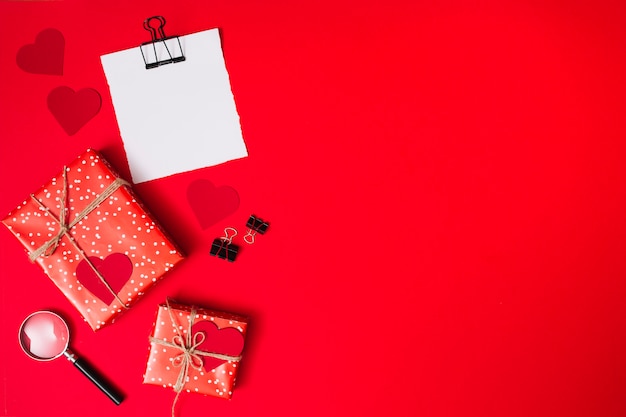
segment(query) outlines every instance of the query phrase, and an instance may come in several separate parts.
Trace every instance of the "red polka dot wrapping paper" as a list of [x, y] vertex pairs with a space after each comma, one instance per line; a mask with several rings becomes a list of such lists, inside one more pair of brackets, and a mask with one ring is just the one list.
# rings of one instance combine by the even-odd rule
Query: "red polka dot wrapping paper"
[[[184, 257], [139, 201], [129, 187], [122, 185], [70, 229], [71, 240], [66, 234], [62, 234], [58, 244], [51, 253], [41, 254], [35, 261], [67, 298], [79, 311], [87, 323], [95, 330], [113, 322], [117, 316], [133, 304]], [[64, 186], [62, 170], [58, 175], [25, 200], [2, 221], [31, 254], [57, 236], [60, 229], [59, 217]], [[69, 221], [73, 219], [119, 177], [105, 160], [95, 150], [88, 150], [65, 167], [67, 175], [66, 201]], [[86, 255], [101, 272], [105, 279], [115, 278], [117, 282], [107, 282], [112, 290], [107, 290], [104, 284], [88, 275], [90, 267], [85, 263]], [[127, 259], [128, 275], [120, 276], [119, 263], [112, 264], [114, 257]], [[103, 273], [109, 263], [109, 274]], [[104, 300], [108, 294], [111, 301]]]
[[[233, 393], [233, 389], [239, 367], [239, 361], [211, 361], [204, 358], [202, 370], [189, 367], [188, 373], [184, 381], [182, 392], [191, 392], [230, 399]], [[181, 367], [173, 365], [173, 361], [176, 356], [181, 354], [181, 350], [173, 347], [165, 346], [156, 342], [151, 342], [143, 383], [157, 385], [167, 388], [173, 388], [181, 371]], [[188, 334], [193, 306], [169, 302], [169, 307], [163, 303], [159, 306], [152, 334], [152, 338], [170, 342], [178, 333], [184, 337]], [[208, 323], [214, 324], [216, 330], [209, 335], [203, 335], [214, 344], [219, 337], [218, 333], [224, 330], [234, 329], [241, 333], [241, 349], [247, 329], [247, 321], [244, 317], [202, 308], [195, 308], [195, 315], [193, 319], [192, 336], [197, 334], [196, 328]], [[235, 356], [239, 354], [236, 347], [234, 352], [222, 351], [213, 353], [228, 354]], [[222, 362], [218, 366], [212, 367], [207, 364]], [[203, 349], [202, 343], [198, 349]]]

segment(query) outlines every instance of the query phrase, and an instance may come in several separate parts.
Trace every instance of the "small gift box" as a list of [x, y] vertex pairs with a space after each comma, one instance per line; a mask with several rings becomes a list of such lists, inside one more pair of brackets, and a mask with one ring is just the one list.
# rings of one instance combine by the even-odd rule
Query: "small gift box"
[[25, 247], [31, 260], [37, 263], [82, 315], [87, 322], [95, 331], [114, 321], [115, 317], [128, 308], [168, 271], [184, 257], [161, 229], [132, 192], [130, 185], [116, 174], [102, 156], [92, 150], [87, 150], [49, 182], [29, 197], [2, 221]]
[[243, 348], [247, 325], [246, 319], [242, 317], [206, 309], [168, 302], [159, 306], [150, 341], [150, 348], [146, 370], [144, 374], [144, 383], [158, 385], [165, 388], [170, 387], [177, 393], [176, 400], [181, 391], [192, 392], [230, 399], [235, 381]]

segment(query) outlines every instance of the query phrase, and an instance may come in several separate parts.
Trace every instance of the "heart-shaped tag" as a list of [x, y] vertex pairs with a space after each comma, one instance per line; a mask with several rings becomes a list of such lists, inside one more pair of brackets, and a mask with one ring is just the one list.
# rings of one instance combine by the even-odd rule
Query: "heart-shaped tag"
[[19, 67], [26, 72], [38, 74], [57, 75], [62, 75], [63, 73], [65, 40], [61, 32], [55, 29], [51, 28], [42, 31], [38, 34], [33, 44], [26, 45], [20, 48], [16, 56], [16, 62]]
[[[219, 329], [216, 324], [210, 321], [200, 321], [193, 324], [192, 329], [193, 336], [198, 332], [203, 332], [205, 336], [204, 342], [197, 349], [206, 352], [218, 353], [233, 356], [239, 356], [243, 350], [244, 344], [243, 334], [235, 328], [227, 328]], [[203, 368], [208, 372], [216, 368], [227, 361], [206, 356], [201, 356], [203, 363]]]
[[68, 135], [72, 135], [76, 133], [90, 120], [98, 113], [101, 107], [101, 96], [96, 90], [89, 88], [82, 89], [76, 92], [70, 88], [65, 86], [61, 86], [56, 88], [49, 93], [47, 101], [48, 107], [55, 118]]
[[[114, 253], [103, 259], [96, 257], [88, 257], [91, 262], [104, 278], [113, 291], [117, 294], [126, 283], [132, 274], [133, 270], [133, 265], [131, 260], [125, 254], [119, 253]], [[83, 259], [78, 265], [76, 269], [76, 275], [81, 284], [107, 305], [111, 304], [115, 297], [98, 277], [86, 260]]]
[[205, 229], [223, 219], [237, 210], [240, 202], [238, 193], [233, 187], [226, 186], [215, 187], [209, 180], [200, 179], [192, 182], [187, 189], [187, 199], [202, 228]]

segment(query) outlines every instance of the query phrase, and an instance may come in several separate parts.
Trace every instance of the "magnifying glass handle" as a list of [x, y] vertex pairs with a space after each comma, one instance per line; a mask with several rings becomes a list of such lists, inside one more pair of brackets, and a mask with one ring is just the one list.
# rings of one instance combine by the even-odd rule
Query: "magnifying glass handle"
[[71, 362], [106, 395], [117, 405], [118, 405], [122, 402], [123, 398], [122, 394], [120, 393], [103, 378], [90, 364], [81, 358], [77, 358], [72, 352], [66, 355]]
[[74, 362], [74, 366], [77, 368], [86, 376], [104, 393], [118, 406], [123, 400], [123, 396], [113, 387], [109, 383], [104, 380], [102, 376], [98, 374], [96, 370], [89, 364], [82, 359], [78, 359]]

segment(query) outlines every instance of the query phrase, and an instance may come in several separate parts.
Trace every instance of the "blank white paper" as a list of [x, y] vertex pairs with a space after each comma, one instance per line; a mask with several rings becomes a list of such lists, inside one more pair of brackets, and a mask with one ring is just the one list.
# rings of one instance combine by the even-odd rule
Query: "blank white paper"
[[[101, 56], [101, 60], [108, 83], [133, 182], [139, 183], [183, 172], [215, 165], [248, 156], [223, 56], [218, 28], [179, 37], [186, 60], [147, 70], [139, 47], [129, 49]], [[162, 58], [164, 50], [161, 42], [157, 42], [157, 55]]]

